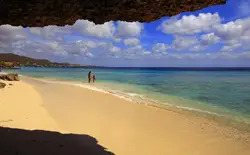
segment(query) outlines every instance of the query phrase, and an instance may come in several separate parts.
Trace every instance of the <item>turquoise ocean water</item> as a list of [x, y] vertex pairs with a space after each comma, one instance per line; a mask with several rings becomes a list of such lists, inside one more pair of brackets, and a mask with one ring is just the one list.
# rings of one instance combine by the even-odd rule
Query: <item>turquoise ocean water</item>
[[250, 124], [250, 69], [243, 69], [239, 70], [231, 69], [216, 69], [198, 68], [200, 69], [190, 68], [186, 69], [182, 68], [93, 68], [89, 69], [85, 68], [39, 68], [25, 67], [20, 70], [7, 70], [11, 72], [17, 72], [23, 75], [39, 78], [45, 78], [70, 81], [79, 84], [87, 85], [87, 74], [90, 70], [97, 76], [97, 81], [94, 86], [111, 92], [117, 94], [122, 95], [128, 98], [143, 102], [147, 102], [179, 108], [186, 109], [190, 111], [196, 111], [200, 113], [206, 113], [210, 115], [214, 115], [246, 124]]

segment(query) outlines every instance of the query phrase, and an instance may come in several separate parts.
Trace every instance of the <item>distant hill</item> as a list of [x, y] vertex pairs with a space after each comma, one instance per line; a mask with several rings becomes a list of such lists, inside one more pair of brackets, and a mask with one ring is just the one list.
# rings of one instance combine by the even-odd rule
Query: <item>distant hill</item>
[[0, 53], [0, 67], [5, 68], [17, 68], [22, 66], [39, 67], [95, 67], [93, 66], [83, 66], [76, 64], [62, 63], [52, 62], [48, 60], [44, 59], [36, 59], [28, 57], [16, 55], [17, 54], [7, 53]]

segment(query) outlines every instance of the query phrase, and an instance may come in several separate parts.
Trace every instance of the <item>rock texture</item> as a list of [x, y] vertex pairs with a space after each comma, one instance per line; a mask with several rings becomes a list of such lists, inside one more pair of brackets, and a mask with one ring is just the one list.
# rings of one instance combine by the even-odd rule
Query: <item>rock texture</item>
[[4, 75], [0, 75], [0, 79], [2, 80], [9, 81], [19, 81], [19, 79], [18, 74], [6, 74]]
[[4, 88], [6, 85], [5, 83], [0, 82], [0, 89]]
[[20, 25], [24, 27], [41, 27], [49, 25], [56, 25], [61, 26], [74, 24], [77, 19], [87, 19], [96, 23], [97, 24], [101, 24], [107, 21], [114, 20], [129, 21], [150, 22], [158, 19], [165, 16], [171, 16], [176, 15], [182, 12], [198, 10], [210, 6], [220, 4], [225, 4], [227, 0], [17, 0], [0, 0], [0, 25], [5, 24], [10, 24], [16, 26]]

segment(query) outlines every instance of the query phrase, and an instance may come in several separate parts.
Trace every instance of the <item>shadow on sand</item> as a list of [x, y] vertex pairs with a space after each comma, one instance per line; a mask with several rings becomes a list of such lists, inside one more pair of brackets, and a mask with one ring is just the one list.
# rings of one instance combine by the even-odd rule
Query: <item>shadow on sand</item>
[[38, 130], [29, 131], [31, 130], [14, 129], [10, 128], [0, 127], [0, 155], [113, 155], [113, 153], [106, 151], [106, 149], [97, 143], [96, 139], [88, 135], [70, 134], [62, 134], [58, 132], [54, 132]]

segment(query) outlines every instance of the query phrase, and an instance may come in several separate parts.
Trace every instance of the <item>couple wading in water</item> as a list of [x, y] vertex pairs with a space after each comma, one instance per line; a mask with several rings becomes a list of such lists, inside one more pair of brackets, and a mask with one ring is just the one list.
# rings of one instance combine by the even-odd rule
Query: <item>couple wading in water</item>
[[90, 84], [92, 79], [93, 83], [95, 82], [96, 78], [96, 76], [94, 74], [93, 77], [91, 71], [89, 71], [88, 76], [88, 81]]

